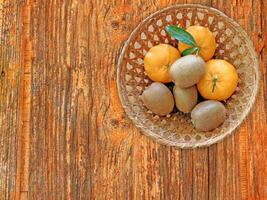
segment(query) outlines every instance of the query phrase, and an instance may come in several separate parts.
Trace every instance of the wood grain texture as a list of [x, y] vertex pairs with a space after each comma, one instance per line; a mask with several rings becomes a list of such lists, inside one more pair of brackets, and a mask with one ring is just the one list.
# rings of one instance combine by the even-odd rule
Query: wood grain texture
[[16, 181], [16, 173], [18, 157], [18, 147], [20, 127], [20, 121], [21, 117], [20, 112], [21, 77], [22, 64], [21, 59], [21, 42], [22, 40], [20, 35], [22, 27], [20, 11], [21, 1], [12, 0], [5, 2], [1, 0], [0, 3], [0, 54], [1, 58], [0, 65], [0, 135], [0, 199], [13, 199], [15, 196], [15, 189], [18, 184], [20, 184], [20, 180]]
[[[148, 199], [237, 199], [267, 199], [267, 86], [266, 68], [267, 64], [267, 0], [261, 0], [147, 0], [31, 0], [27, 1], [7, 0], [0, 3], [0, 51], [1, 55], [0, 70], [0, 199]], [[246, 31], [251, 38], [260, 57], [261, 67], [261, 86], [257, 102], [252, 112], [236, 133], [223, 141], [208, 148], [189, 150], [182, 150], [157, 144], [142, 134], [127, 118], [120, 104], [117, 92], [115, 79], [117, 59], [123, 43], [137, 24], [154, 11], [176, 3], [198, 3], [218, 8], [237, 21]]]

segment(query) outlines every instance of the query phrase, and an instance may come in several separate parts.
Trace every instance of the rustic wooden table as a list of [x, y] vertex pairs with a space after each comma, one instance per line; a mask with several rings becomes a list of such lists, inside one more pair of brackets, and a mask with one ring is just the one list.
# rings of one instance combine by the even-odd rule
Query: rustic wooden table
[[[267, 199], [267, 126], [266, 122], [267, 100], [266, 76], [267, 58], [267, 0], [201, 0], [197, 1], [167, 0], [7, 0], [0, 0], [0, 7], [0, 127], [0, 199], [117, 199], [219, 199], [223, 200], [238, 199]], [[254, 109], [237, 133], [221, 142], [208, 148], [189, 150], [181, 150], [157, 144], [142, 134], [126, 117], [118, 99], [115, 79], [116, 63], [122, 43], [137, 24], [152, 12], [176, 3], [199, 3], [217, 8], [240, 23], [250, 36], [260, 57], [261, 67], [261, 83], [260, 92]]]

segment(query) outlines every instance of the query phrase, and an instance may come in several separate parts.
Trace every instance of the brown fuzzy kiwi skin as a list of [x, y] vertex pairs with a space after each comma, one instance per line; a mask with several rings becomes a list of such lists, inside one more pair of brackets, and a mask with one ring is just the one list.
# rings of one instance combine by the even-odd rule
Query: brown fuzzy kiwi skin
[[222, 103], [218, 101], [212, 100], [207, 100], [205, 101], [200, 103], [196, 105], [194, 109], [192, 110], [191, 115], [192, 122], [195, 128], [200, 131], [210, 131], [216, 128], [222, 124], [225, 121], [226, 117], [226, 109]]
[[205, 65], [206, 65], [204, 61], [200, 56], [194, 55], [188, 55], [181, 58], [180, 58], [171, 65], [170, 70], [169, 72], [172, 79], [175, 84], [182, 88], [185, 88], [190, 87], [199, 82], [200, 79], [204, 76], [205, 72]]
[[168, 87], [163, 84], [158, 82], [153, 82], [149, 87], [145, 89], [141, 96], [141, 100], [142, 99], [145, 106], [154, 113], [160, 116], [164, 116], [170, 114], [168, 113], [172, 112], [174, 105], [174, 99], [172, 94]]
[[179, 110], [184, 113], [188, 113], [191, 112], [191, 111], [197, 103], [198, 98], [198, 94], [197, 91], [196, 86], [194, 86], [187, 88], [182, 88], [176, 85], [175, 85], [173, 89], [173, 93], [175, 100], [175, 104], [178, 110]]

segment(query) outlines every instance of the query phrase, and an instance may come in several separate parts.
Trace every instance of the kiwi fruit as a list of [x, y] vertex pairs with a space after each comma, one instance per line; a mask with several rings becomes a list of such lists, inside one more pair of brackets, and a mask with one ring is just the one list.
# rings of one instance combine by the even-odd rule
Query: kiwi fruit
[[226, 109], [222, 103], [218, 101], [212, 100], [206, 100], [196, 105], [194, 109], [192, 110], [191, 115], [192, 122], [195, 128], [200, 131], [210, 131], [216, 128], [224, 122], [226, 118]]
[[158, 82], [155, 82], [145, 89], [141, 96], [142, 99], [145, 106], [154, 113], [160, 116], [163, 116], [168, 114], [173, 110], [174, 106], [174, 99], [172, 94], [168, 87], [163, 84]]
[[177, 109], [184, 113], [188, 113], [191, 112], [191, 111], [197, 103], [198, 96], [196, 86], [194, 86], [187, 88], [182, 88], [177, 85], [175, 85], [173, 89], [173, 93], [175, 100], [175, 102]]
[[205, 63], [203, 59], [199, 56], [195, 55], [188, 55], [183, 57], [182, 57], [177, 60], [171, 65], [170, 70], [169, 72], [172, 79], [175, 83], [177, 85], [182, 88], [185, 88], [190, 87], [199, 82], [199, 81], [205, 73]]

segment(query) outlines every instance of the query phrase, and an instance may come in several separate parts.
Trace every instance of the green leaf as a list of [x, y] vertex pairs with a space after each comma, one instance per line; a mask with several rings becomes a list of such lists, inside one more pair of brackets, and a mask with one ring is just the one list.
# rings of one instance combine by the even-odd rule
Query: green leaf
[[198, 51], [200, 49], [197, 47], [192, 47], [190, 48], [189, 48], [185, 50], [182, 52], [182, 56], [186, 56], [187, 55], [192, 54]]
[[178, 40], [186, 44], [193, 46], [197, 46], [197, 45], [194, 39], [191, 34], [179, 27], [175, 26], [166, 26], [166, 28], [165, 28], [168, 34], [177, 40]]

